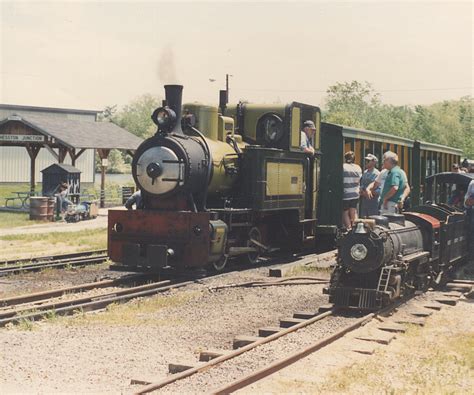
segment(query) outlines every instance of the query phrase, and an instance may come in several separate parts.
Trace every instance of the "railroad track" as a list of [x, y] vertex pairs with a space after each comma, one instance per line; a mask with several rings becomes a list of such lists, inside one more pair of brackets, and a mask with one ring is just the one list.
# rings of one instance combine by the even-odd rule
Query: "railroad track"
[[[43, 319], [53, 312], [56, 315], [69, 315], [78, 311], [85, 312], [103, 309], [113, 303], [123, 303], [135, 298], [150, 296], [176, 288], [190, 284], [192, 281], [173, 283], [169, 280], [155, 282], [148, 284], [140, 285], [122, 289], [98, 295], [80, 297], [80, 298], [64, 300], [54, 300], [58, 297], [72, 292], [121, 285], [127, 282], [138, 280], [141, 276], [129, 276], [131, 277], [105, 281], [94, 283], [84, 284], [79, 286], [43, 292], [5, 299], [0, 300], [0, 306], [17, 307], [13, 309], [8, 309], [0, 311], [0, 328], [10, 323], [18, 323], [25, 320], [30, 321], [35, 321]], [[36, 302], [32, 305], [24, 305], [24, 303]]]
[[0, 277], [25, 272], [37, 271], [49, 268], [59, 268], [81, 266], [92, 265], [107, 262], [108, 256], [105, 250], [93, 250], [84, 252], [60, 255], [37, 257], [38, 258], [4, 261], [0, 267]]
[[[0, 328], [10, 323], [17, 323], [23, 320], [35, 321], [44, 318], [52, 312], [56, 315], [67, 315], [79, 311], [91, 311], [101, 309], [112, 303], [122, 303], [138, 297], [150, 296], [170, 289], [184, 286], [202, 280], [202, 276], [198, 275], [193, 277], [187, 273], [174, 273], [174, 279], [146, 284], [92, 296], [86, 296], [79, 298], [67, 300], [57, 300], [57, 298], [70, 294], [96, 289], [121, 286], [136, 282], [150, 281], [150, 276], [145, 274], [134, 274], [121, 277], [117, 279], [100, 281], [46, 291], [0, 299]], [[106, 259], [106, 255], [92, 256], [103, 251], [91, 251], [83, 258], [79, 253], [60, 256], [49, 257], [49, 261], [43, 262], [39, 261], [32, 264], [35, 270], [46, 267], [57, 267], [69, 265], [73, 262], [80, 264], [84, 261], [89, 262], [97, 258], [96, 262]], [[318, 255], [312, 254], [302, 255], [293, 258], [299, 260], [303, 264], [316, 259]], [[223, 273], [216, 273], [205, 277], [218, 277], [227, 275], [237, 270], [248, 269], [248, 265], [231, 269]], [[289, 257], [272, 260], [265, 265], [283, 264], [289, 261]], [[25, 265], [18, 269], [16, 264], [6, 268], [11, 273], [29, 267]], [[258, 283], [259, 287], [267, 284]]]
[[[285, 341], [289, 344], [298, 344], [295, 337], [289, 339], [294, 332], [309, 330], [314, 326], [327, 324], [326, 321], [340, 317], [340, 312], [334, 309], [320, 313], [304, 312], [295, 313], [293, 322], [285, 320], [286, 324], [291, 326], [284, 328], [263, 328], [259, 330], [259, 338], [248, 337], [247, 342], [241, 343], [240, 347], [229, 352], [205, 352], [201, 353], [200, 359], [208, 362], [200, 363], [193, 367], [183, 365], [183, 371], [171, 375], [160, 380], [150, 380], [132, 379], [131, 384], [145, 385], [137, 390], [136, 394], [143, 394], [158, 390], [174, 392], [186, 392], [190, 387], [207, 393], [220, 394], [229, 394], [256, 382], [276, 372], [321, 349], [347, 334], [368, 323], [377, 317], [386, 317], [416, 296], [410, 296], [376, 312], [357, 317], [347, 317], [348, 323], [334, 331], [296, 350], [281, 359], [276, 358], [273, 362], [260, 369], [250, 369], [250, 373], [246, 374], [234, 381], [222, 383], [214, 388], [199, 388], [199, 385], [207, 385], [212, 382], [212, 372], [216, 370], [216, 377], [232, 377], [232, 364], [241, 368], [234, 368], [233, 372], [245, 370], [245, 354], [251, 359], [249, 351], [253, 350], [255, 360], [265, 360], [269, 350], [279, 342]], [[258, 349], [262, 349], [260, 358]], [[201, 376], [193, 380], [192, 376]], [[245, 337], [241, 337], [243, 341], [245, 341]], [[239, 357], [243, 359], [238, 362]]]

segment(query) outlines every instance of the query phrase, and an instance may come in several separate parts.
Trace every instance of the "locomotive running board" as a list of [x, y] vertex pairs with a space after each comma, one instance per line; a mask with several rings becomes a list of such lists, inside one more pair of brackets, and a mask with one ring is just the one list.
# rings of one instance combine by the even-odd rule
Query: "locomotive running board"
[[405, 256], [402, 258], [404, 262], [412, 262], [416, 260], [425, 258], [422, 263], [428, 260], [429, 256], [429, 252], [427, 251], [422, 251], [424, 252], [420, 252]]

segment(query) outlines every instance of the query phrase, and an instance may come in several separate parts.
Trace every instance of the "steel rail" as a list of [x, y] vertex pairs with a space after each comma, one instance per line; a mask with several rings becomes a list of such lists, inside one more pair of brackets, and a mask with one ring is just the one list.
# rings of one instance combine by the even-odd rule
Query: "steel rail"
[[63, 268], [69, 266], [83, 266], [88, 265], [99, 264], [107, 261], [109, 255], [103, 254], [104, 255], [94, 256], [78, 257], [53, 261], [47, 261], [34, 263], [30, 264], [8, 265], [4, 267], [0, 267], [0, 277], [23, 272], [36, 271], [48, 268]]
[[[45, 305], [36, 306], [34, 310], [40, 310], [31, 312], [32, 309], [15, 310], [0, 314], [0, 327], [4, 326], [9, 323], [17, 323], [24, 320], [33, 321], [43, 318], [49, 313], [53, 312], [57, 315], [67, 315], [79, 311], [91, 311], [101, 309], [112, 303], [122, 303], [138, 297], [150, 296], [174, 288], [185, 286], [192, 283], [192, 281], [182, 282], [183, 283], [170, 284], [169, 280], [160, 282], [136, 287], [107, 294], [66, 301], [53, 303]], [[21, 315], [15, 315], [15, 314], [29, 311], [32, 313]]]
[[360, 318], [355, 322], [316, 342], [304, 349], [296, 352], [291, 355], [273, 363], [259, 370], [241, 378], [216, 390], [211, 392], [214, 395], [218, 395], [229, 394], [254, 383], [290, 365], [332, 343], [342, 337], [346, 334], [364, 325], [377, 316], [386, 316], [395, 310], [401, 305], [414, 298], [416, 295], [410, 295], [402, 298], [390, 305], [380, 309], [374, 313], [370, 313]]
[[329, 336], [314, 343], [308, 347], [280, 360], [273, 363], [255, 372], [241, 378], [212, 392], [212, 394], [217, 395], [229, 394], [256, 382], [288, 366], [328, 345], [352, 331], [362, 326], [372, 319], [375, 315], [374, 313], [370, 313], [359, 319], [355, 322], [341, 329]]
[[17, 259], [7, 260], [0, 262], [0, 265], [12, 265], [26, 263], [42, 262], [47, 261], [67, 259], [75, 258], [107, 253], [107, 250], [92, 250], [90, 251], [85, 251], [65, 254], [51, 255], [44, 256], [31, 258], [23, 258]]
[[7, 298], [0, 299], [0, 307], [5, 307], [14, 306], [26, 303], [35, 302], [51, 298], [62, 296], [66, 294], [80, 292], [89, 290], [121, 285], [134, 281], [147, 278], [142, 274], [138, 274], [136, 275], [132, 275], [121, 277], [116, 279], [99, 281], [96, 282], [86, 283], [74, 286], [61, 288], [33, 293], [20, 295]]
[[194, 368], [186, 370], [182, 372], [166, 378], [155, 383], [152, 383], [140, 389], [136, 394], [142, 394], [154, 391], [172, 383], [208, 369], [223, 362], [238, 356], [261, 345], [268, 343], [288, 334], [321, 320], [334, 314], [334, 310], [330, 310], [298, 324], [285, 329], [267, 337], [262, 338], [253, 343], [216, 358], [212, 359], [204, 364]]

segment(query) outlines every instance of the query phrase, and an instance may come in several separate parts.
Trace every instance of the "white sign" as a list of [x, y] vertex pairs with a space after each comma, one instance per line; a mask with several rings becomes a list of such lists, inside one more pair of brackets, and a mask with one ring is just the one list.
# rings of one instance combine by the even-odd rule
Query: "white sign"
[[45, 141], [45, 137], [41, 135], [18, 135], [4, 134], [0, 134], [0, 141], [13, 142], [41, 142]]

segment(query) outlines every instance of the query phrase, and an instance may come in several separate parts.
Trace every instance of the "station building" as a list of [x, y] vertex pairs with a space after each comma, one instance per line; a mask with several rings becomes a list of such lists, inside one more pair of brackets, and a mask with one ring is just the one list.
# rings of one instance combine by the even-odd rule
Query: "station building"
[[[55, 108], [39, 107], [16, 105], [0, 104], [0, 122], [14, 115], [24, 116], [26, 119], [30, 116], [40, 116], [43, 118], [47, 118], [59, 120], [63, 119], [93, 122], [96, 122], [98, 115], [101, 111], [95, 110], [86, 110]], [[0, 183], [26, 183], [30, 182], [30, 157], [24, 147], [16, 146], [0, 146]], [[86, 183], [93, 183], [95, 180], [95, 156], [96, 154], [94, 149], [86, 149], [76, 160], [74, 166], [81, 171], [81, 182]], [[54, 153], [47, 149], [41, 149], [36, 158], [35, 175], [34, 179], [38, 182], [42, 182], [42, 175], [41, 171], [54, 163], [58, 162], [57, 156], [58, 150], [53, 149]], [[64, 159], [64, 164], [72, 164], [72, 158], [67, 154]], [[0, 132], [0, 143], [7, 141], [9, 137]]]

